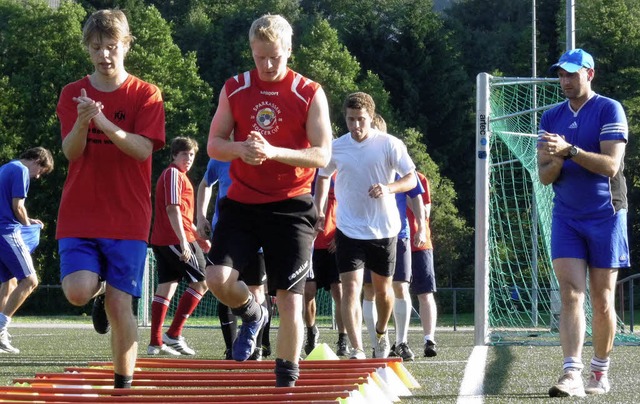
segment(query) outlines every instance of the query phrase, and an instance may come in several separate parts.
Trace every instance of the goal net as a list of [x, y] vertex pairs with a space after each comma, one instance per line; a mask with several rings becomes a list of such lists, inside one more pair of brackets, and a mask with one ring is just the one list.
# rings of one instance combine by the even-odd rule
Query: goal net
[[[151, 326], [151, 306], [154, 294], [158, 284], [156, 268], [156, 261], [152, 249], [148, 248], [147, 253], [146, 266], [143, 281], [143, 290], [142, 295], [138, 302], [137, 314], [139, 326]], [[220, 325], [217, 311], [218, 301], [209, 290], [203, 297], [201, 301], [187, 322], [186, 326], [202, 326], [217, 327]], [[324, 290], [318, 290], [316, 297], [316, 324], [320, 327], [333, 327], [334, 312], [335, 308], [330, 293]], [[180, 298], [188, 285], [183, 279], [179, 284], [170, 304], [165, 321], [165, 325], [170, 324], [178, 304]], [[279, 320], [277, 308], [277, 301], [273, 308], [272, 327], [277, 327]]]
[[[543, 112], [563, 101], [564, 97], [556, 78], [516, 78], [494, 77], [482, 72], [477, 78], [476, 169], [476, 266], [475, 298], [476, 344], [559, 344], [558, 329], [560, 299], [557, 281], [552, 268], [550, 250], [550, 237], [553, 191], [551, 186], [543, 186], [538, 180], [536, 147], [538, 124]], [[616, 342], [638, 342], [638, 338], [625, 332], [620, 320]], [[591, 308], [588, 298], [584, 306], [587, 316], [587, 334], [591, 335]]]

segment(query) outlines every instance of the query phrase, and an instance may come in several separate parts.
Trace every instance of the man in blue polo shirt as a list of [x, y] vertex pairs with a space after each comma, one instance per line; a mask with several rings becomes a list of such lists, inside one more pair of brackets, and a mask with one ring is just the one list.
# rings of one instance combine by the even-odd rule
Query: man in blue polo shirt
[[[44, 226], [43, 222], [28, 215], [25, 203], [31, 179], [37, 179], [53, 170], [54, 162], [50, 151], [41, 147], [34, 147], [24, 152], [20, 157], [5, 164], [0, 167], [0, 283], [8, 285], [2, 290], [4, 303], [0, 313], [0, 353], [8, 353], [17, 354], [21, 351], [11, 345], [8, 328], [14, 315], [30, 294], [34, 291], [38, 284], [38, 279], [30, 253], [35, 247], [40, 229]], [[13, 289], [9, 283], [12, 278], [16, 278], [16, 285]]]
[[[545, 112], [540, 122], [538, 146], [538, 169], [540, 180], [545, 185], [552, 184], [555, 193], [551, 236], [551, 250], [554, 270], [559, 283], [562, 306], [560, 320], [560, 338], [564, 357], [563, 374], [549, 392], [550, 397], [578, 396], [607, 393], [610, 388], [608, 373], [616, 326], [614, 293], [619, 268], [630, 267], [627, 231], [627, 203], [623, 161], [628, 135], [628, 126], [624, 111], [619, 102], [595, 93], [590, 87], [594, 76], [594, 61], [591, 55], [581, 49], [567, 51], [551, 68], [558, 76], [567, 101]], [[581, 374], [583, 365], [581, 360], [586, 324], [583, 306], [588, 283], [593, 308], [592, 335], [594, 353], [590, 365], [590, 377], [585, 389]]]

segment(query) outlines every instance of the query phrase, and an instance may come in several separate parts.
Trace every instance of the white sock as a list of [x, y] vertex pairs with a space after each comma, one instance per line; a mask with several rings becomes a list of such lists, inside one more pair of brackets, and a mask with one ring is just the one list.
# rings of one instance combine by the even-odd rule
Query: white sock
[[428, 334], [424, 336], [424, 343], [426, 344], [428, 340], [429, 340], [435, 343], [435, 340], [433, 336], [434, 335]]
[[563, 369], [565, 373], [571, 371], [575, 371], [580, 372], [583, 370], [584, 366], [580, 357], [565, 357], [563, 363]]
[[604, 359], [603, 359], [593, 356], [591, 360], [590, 367], [590, 371], [608, 372], [610, 364], [610, 358]]
[[373, 301], [367, 300], [363, 300], [363, 317], [370, 339], [372, 345], [370, 346], [375, 347], [377, 343], [377, 339], [375, 326], [377, 318], [377, 312], [376, 307]]
[[395, 299], [394, 303], [393, 312], [395, 322], [396, 338], [396, 346], [403, 342], [407, 342], [407, 336], [409, 327], [411, 310], [411, 301], [402, 299]]

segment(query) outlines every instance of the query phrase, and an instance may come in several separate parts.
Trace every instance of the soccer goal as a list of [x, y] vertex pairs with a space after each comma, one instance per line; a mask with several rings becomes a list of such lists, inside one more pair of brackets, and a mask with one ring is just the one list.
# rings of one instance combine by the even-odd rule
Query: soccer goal
[[[139, 326], [151, 326], [151, 306], [154, 294], [158, 284], [156, 268], [156, 261], [152, 249], [147, 250], [146, 266], [143, 281], [143, 292], [141, 297], [138, 302], [138, 308], [137, 310]], [[219, 326], [219, 321], [217, 311], [218, 301], [209, 290], [204, 296], [187, 323], [187, 326]], [[333, 327], [335, 317], [333, 300], [329, 292], [324, 290], [319, 290], [316, 296], [316, 325], [326, 327]], [[179, 285], [170, 304], [165, 323], [170, 322], [176, 310], [180, 297], [186, 288], [188, 284], [183, 280]], [[277, 301], [274, 307], [273, 325], [277, 326], [278, 320]]]
[[[494, 344], [558, 344], [559, 340], [557, 331], [560, 307], [558, 284], [552, 268], [550, 250], [550, 237], [553, 191], [551, 186], [543, 186], [538, 179], [536, 149], [538, 124], [543, 112], [565, 100], [556, 78], [520, 78], [494, 77], [486, 73], [477, 75], [476, 158], [475, 313], [475, 345]], [[616, 342], [640, 342], [638, 337], [624, 332], [623, 323], [619, 321]], [[585, 305], [587, 316], [587, 334], [591, 335], [590, 323], [591, 315], [590, 303], [587, 298]]]

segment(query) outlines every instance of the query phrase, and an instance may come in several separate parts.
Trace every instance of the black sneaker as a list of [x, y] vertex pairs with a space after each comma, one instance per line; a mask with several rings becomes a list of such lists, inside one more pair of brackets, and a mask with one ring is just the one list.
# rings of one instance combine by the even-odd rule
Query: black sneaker
[[224, 352], [225, 360], [233, 360], [232, 350], [230, 348], [226, 348]]
[[315, 325], [312, 327], [308, 327], [307, 330], [307, 336], [306, 343], [304, 347], [305, 354], [308, 355], [311, 353], [316, 346], [318, 341], [319, 333], [317, 328]]
[[248, 360], [261, 361], [263, 356], [262, 347], [256, 347], [254, 351], [250, 357], [249, 356]]
[[337, 347], [336, 354], [338, 356], [347, 356], [349, 353], [348, 345], [346, 339], [339, 339], [337, 343]]
[[431, 340], [427, 340], [426, 344], [425, 342], [424, 355], [426, 357], [435, 357], [437, 354], [435, 347], [436, 344], [432, 341]]
[[398, 344], [397, 348], [394, 351], [395, 354], [403, 359], [403, 361], [413, 361], [415, 356], [414, 354], [410, 348], [407, 343], [403, 342], [403, 343]]
[[271, 350], [271, 346], [269, 345], [262, 345], [262, 357], [266, 357], [270, 356], [272, 352]]
[[102, 334], [106, 334], [110, 330], [110, 326], [108, 318], [105, 309], [105, 294], [101, 294], [94, 298], [93, 306], [91, 315], [94, 328], [97, 333]]
[[396, 344], [393, 344], [391, 348], [390, 349], [388, 357], [395, 357], [399, 356], [396, 351]]

